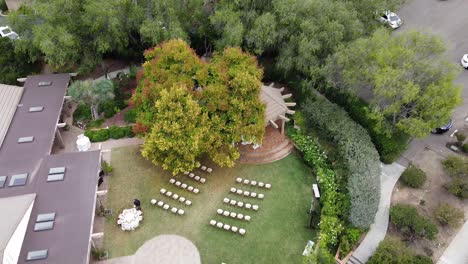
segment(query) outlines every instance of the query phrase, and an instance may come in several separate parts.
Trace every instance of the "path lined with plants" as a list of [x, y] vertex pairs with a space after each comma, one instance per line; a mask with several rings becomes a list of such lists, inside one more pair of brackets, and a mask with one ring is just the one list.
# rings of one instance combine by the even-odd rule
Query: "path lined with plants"
[[354, 252], [352, 256], [363, 263], [366, 263], [368, 259], [372, 256], [379, 245], [380, 242], [383, 241], [386, 235], [389, 222], [389, 211], [392, 193], [394, 186], [405, 169], [406, 168], [396, 162], [389, 165], [382, 164], [381, 183], [379, 207], [374, 222], [371, 226], [370, 229], [365, 238]]

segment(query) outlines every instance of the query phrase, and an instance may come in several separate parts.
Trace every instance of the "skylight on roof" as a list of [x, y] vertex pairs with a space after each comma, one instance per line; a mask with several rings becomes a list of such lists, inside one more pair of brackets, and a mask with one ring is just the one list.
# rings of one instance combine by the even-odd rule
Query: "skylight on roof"
[[32, 136], [28, 136], [30, 137], [20, 137], [17, 142], [20, 143], [28, 143], [33, 141], [34, 139], [34, 137]]
[[28, 111], [29, 112], [42, 112], [44, 108], [43, 106], [36, 106], [34, 107], [30, 107]]
[[54, 213], [50, 213], [42, 214], [37, 215], [36, 222], [38, 222], [51, 221], [55, 219], [55, 214], [56, 216], [55, 211]]
[[39, 87], [46, 86], [51, 86], [52, 84], [52, 82], [50, 81], [41, 81], [43, 82], [39, 82], [38, 85]]
[[28, 174], [29, 173], [23, 173], [25, 174], [20, 174], [12, 175], [8, 186], [10, 187], [19, 186], [25, 185], [27, 180]]
[[0, 176], [0, 188], [3, 188], [7, 179], [7, 176]]
[[35, 260], [46, 259], [48, 255], [48, 249], [43, 249], [41, 250], [30, 251], [27, 253], [27, 257], [26, 260], [30, 261], [31, 260]]
[[36, 223], [34, 227], [34, 231], [40, 231], [49, 230], [53, 229], [54, 223], [54, 221], [45, 221], [47, 222], [42, 222]]
[[49, 174], [63, 174], [65, 171], [65, 167], [53, 167], [55, 168], [50, 168], [49, 171], [48, 175]]
[[63, 173], [61, 174], [49, 174], [47, 178], [47, 182], [59, 181], [63, 181], [64, 179], [64, 175]]

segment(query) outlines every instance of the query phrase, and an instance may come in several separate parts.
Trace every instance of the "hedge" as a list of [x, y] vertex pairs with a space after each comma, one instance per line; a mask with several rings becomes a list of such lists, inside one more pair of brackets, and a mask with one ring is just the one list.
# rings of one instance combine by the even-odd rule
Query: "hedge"
[[413, 188], [421, 188], [425, 182], [426, 180], [426, 175], [424, 171], [412, 164], [410, 164], [406, 170], [405, 170], [401, 176], [400, 180], [407, 186]]
[[386, 237], [379, 245], [376, 250], [373, 256], [368, 260], [367, 264], [392, 264], [396, 263], [413, 264], [433, 264], [432, 260], [428, 256], [416, 255], [403, 243], [395, 238], [390, 237]]
[[89, 138], [91, 142], [100, 142], [105, 141], [111, 138], [114, 139], [118, 139], [126, 137], [134, 137], [134, 134], [132, 130], [132, 126], [127, 126], [121, 127], [115, 126], [111, 126], [111, 127], [103, 129], [95, 130], [89, 130], [85, 131], [85, 135]]
[[368, 103], [352, 94], [332, 88], [327, 88], [320, 91], [331, 101], [345, 109], [353, 120], [366, 129], [380, 156], [381, 161], [387, 164], [392, 163], [397, 160], [406, 149], [410, 136], [388, 123], [386, 123], [382, 126], [378, 121], [374, 119], [369, 115], [370, 111]]
[[349, 220], [354, 226], [361, 228], [367, 228], [372, 224], [377, 211], [380, 197], [380, 177], [381, 171], [378, 153], [365, 129], [353, 121], [342, 108], [321, 97], [318, 97], [313, 100], [306, 101], [303, 107], [303, 111], [307, 122], [308, 129], [317, 130], [324, 137], [331, 141], [336, 145], [338, 154], [348, 171], [347, 188], [350, 198], [351, 204]]

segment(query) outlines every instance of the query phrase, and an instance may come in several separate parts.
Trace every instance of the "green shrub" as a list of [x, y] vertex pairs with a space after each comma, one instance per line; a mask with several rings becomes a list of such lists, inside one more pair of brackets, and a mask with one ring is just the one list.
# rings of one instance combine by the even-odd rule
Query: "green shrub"
[[100, 142], [105, 141], [111, 138], [116, 139], [118, 139], [126, 137], [134, 137], [135, 135], [132, 130], [131, 126], [120, 127], [116, 126], [112, 126], [107, 129], [91, 130], [87, 130], [85, 133], [86, 136], [89, 137], [91, 142]]
[[426, 175], [424, 171], [417, 167], [412, 164], [406, 169], [401, 176], [401, 181], [407, 186], [414, 188], [420, 188], [425, 183], [426, 179]]
[[409, 140], [409, 136], [400, 130], [392, 126], [384, 120], [383, 124], [374, 118], [370, 113], [369, 105], [363, 100], [352, 94], [331, 88], [324, 89], [320, 91], [331, 101], [344, 108], [352, 119], [366, 129], [380, 155], [380, 160], [385, 163], [388, 164], [392, 163], [397, 160], [406, 149]]
[[135, 123], [136, 121], [136, 117], [137, 113], [135, 109], [136, 108], [131, 108], [133, 109], [129, 109], [125, 114], [124, 117], [124, 121], [128, 123]]
[[114, 100], [111, 100], [99, 105], [99, 113], [104, 113], [104, 117], [107, 118], [105, 119], [113, 117], [120, 109], [116, 106], [116, 104]]
[[336, 144], [337, 151], [348, 171], [349, 175], [347, 179], [347, 188], [350, 198], [351, 204], [349, 220], [354, 226], [361, 228], [367, 228], [373, 221], [378, 208], [380, 196], [380, 175], [381, 171], [378, 153], [373, 144], [365, 129], [353, 121], [341, 107], [331, 103], [324, 98], [317, 98], [314, 100], [307, 100], [302, 109], [307, 122], [308, 129], [313, 130], [318, 130], [321, 135]]
[[452, 155], [442, 162], [444, 168], [449, 175], [453, 177], [466, 177], [468, 174], [468, 161], [466, 158], [453, 155]]
[[7, 8], [5, 0], [0, 0], [0, 9], [1, 11], [5, 11], [9, 8]]
[[464, 152], [468, 152], [468, 143], [466, 143], [462, 145], [462, 148]]
[[394, 238], [386, 237], [379, 245], [374, 254], [369, 260], [366, 264], [433, 264], [432, 260], [428, 257], [420, 255], [414, 255], [414, 253], [408, 249], [404, 243]]
[[456, 177], [451, 182], [444, 185], [444, 186], [449, 192], [458, 197], [464, 199], [468, 199], [468, 178]]
[[463, 211], [454, 207], [447, 203], [440, 203], [434, 211], [434, 216], [438, 222], [442, 225], [447, 225], [453, 228], [459, 226], [459, 225], [464, 218], [464, 216]]
[[88, 130], [85, 132], [85, 136], [87, 136], [90, 140], [92, 142], [100, 142], [105, 141], [109, 139], [109, 134], [107, 129], [102, 129], [98, 130]]
[[126, 130], [117, 126], [112, 126], [108, 128], [109, 133], [109, 137], [113, 139], [119, 139], [125, 137], [126, 137]]
[[356, 228], [348, 227], [347, 227], [343, 233], [343, 234], [341, 238], [340, 248], [342, 255], [347, 255], [358, 241], [361, 235], [362, 231]]
[[457, 139], [459, 147], [460, 146], [462, 146], [464, 141], [465, 141], [466, 137], [467, 136], [460, 132], [457, 132], [455, 135]]
[[105, 174], [107, 175], [113, 171], [113, 167], [108, 163], [109, 162], [103, 161], [101, 165], [102, 168]]
[[89, 129], [94, 128], [100, 128], [104, 122], [105, 120], [101, 118], [100, 119], [89, 121], [88, 122], [87, 128]]
[[424, 237], [430, 239], [434, 239], [438, 233], [438, 228], [430, 219], [420, 215], [417, 210], [414, 206], [401, 204], [397, 204], [390, 208], [390, 221], [398, 228], [401, 233], [411, 240], [415, 237]]
[[88, 121], [92, 119], [92, 117], [90, 107], [83, 104], [79, 104], [73, 114], [74, 121]]

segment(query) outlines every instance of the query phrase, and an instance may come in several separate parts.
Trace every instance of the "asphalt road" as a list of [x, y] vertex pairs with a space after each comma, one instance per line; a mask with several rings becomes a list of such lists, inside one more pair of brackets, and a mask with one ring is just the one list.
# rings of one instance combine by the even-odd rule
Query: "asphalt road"
[[441, 36], [448, 46], [447, 58], [455, 64], [460, 67], [460, 73], [455, 82], [463, 87], [463, 105], [459, 106], [454, 112], [452, 116], [455, 124], [453, 129], [444, 135], [433, 135], [421, 140], [413, 140], [403, 157], [399, 162], [404, 165], [426, 147], [440, 154], [446, 156], [452, 152], [444, 146], [449, 140], [449, 136], [455, 129], [459, 129], [464, 127], [468, 127], [468, 122], [464, 122], [468, 115], [468, 70], [464, 70], [460, 64], [460, 60], [463, 54], [468, 53], [468, 0], [407, 0], [407, 3], [397, 12], [403, 22], [403, 26], [396, 31], [404, 31], [413, 29], [435, 34]]

